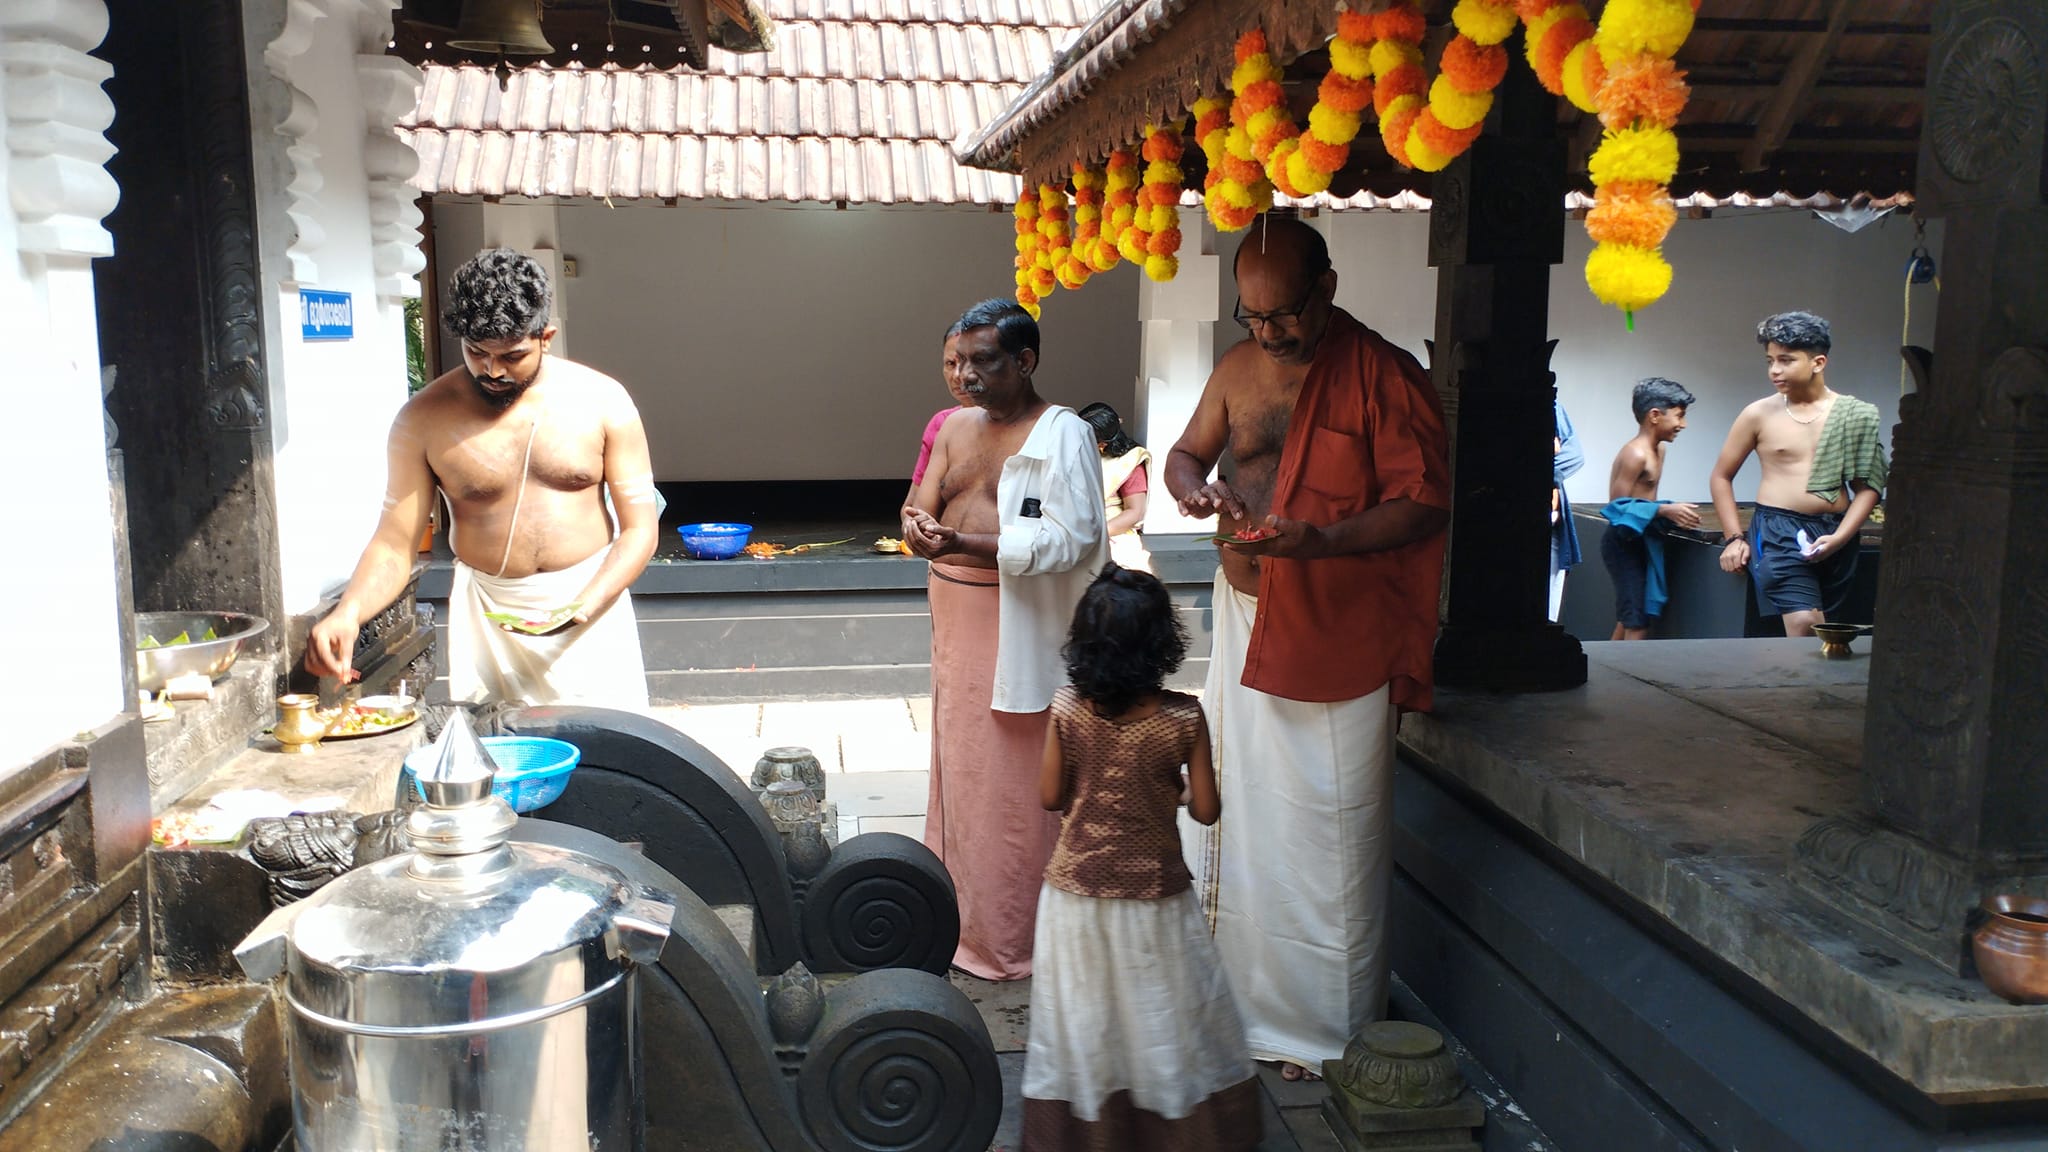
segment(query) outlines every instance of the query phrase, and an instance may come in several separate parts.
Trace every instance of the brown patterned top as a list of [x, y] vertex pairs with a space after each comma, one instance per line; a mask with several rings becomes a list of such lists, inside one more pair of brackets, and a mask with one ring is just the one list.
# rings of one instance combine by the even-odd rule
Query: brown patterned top
[[1063, 754], [1069, 800], [1054, 854], [1046, 872], [1046, 882], [1059, 889], [1090, 897], [1151, 900], [1175, 895], [1192, 887], [1176, 827], [1182, 787], [1182, 773], [1204, 720], [1195, 698], [1169, 691], [1154, 715], [1125, 723], [1101, 717], [1071, 686], [1060, 688], [1050, 707]]

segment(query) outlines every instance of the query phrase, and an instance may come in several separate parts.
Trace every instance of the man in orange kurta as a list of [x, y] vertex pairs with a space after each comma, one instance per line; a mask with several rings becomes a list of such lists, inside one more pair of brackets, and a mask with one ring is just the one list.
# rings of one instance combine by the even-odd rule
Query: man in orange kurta
[[[1417, 361], [1333, 305], [1336, 281], [1321, 235], [1297, 220], [1275, 220], [1254, 226], [1238, 252], [1236, 318], [1249, 336], [1224, 355], [1165, 470], [1166, 483], [1187, 516], [1220, 515], [1223, 533], [1264, 531], [1266, 540], [1223, 544], [1214, 592], [1214, 640], [1205, 698], [1214, 732], [1224, 816], [1213, 830], [1183, 827], [1189, 862], [1244, 1016], [1253, 1056], [1283, 1062], [1292, 1078], [1339, 1057], [1352, 1034], [1383, 1014], [1387, 974], [1384, 921], [1391, 862], [1391, 785], [1397, 712], [1430, 706], [1432, 653], [1450, 495], [1447, 441], [1439, 400]], [[1232, 474], [1207, 479], [1227, 446]]]

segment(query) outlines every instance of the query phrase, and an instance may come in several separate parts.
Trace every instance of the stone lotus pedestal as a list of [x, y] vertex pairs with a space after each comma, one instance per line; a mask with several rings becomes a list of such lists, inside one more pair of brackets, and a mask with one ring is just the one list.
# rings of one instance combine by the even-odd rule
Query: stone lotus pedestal
[[[837, 804], [828, 800], [824, 768], [811, 749], [795, 746], [785, 746], [768, 749], [757, 762], [750, 779], [749, 789], [769, 807], [771, 818], [778, 820], [777, 827], [787, 836], [791, 830], [783, 827], [768, 794], [770, 787], [778, 781], [795, 781], [810, 794], [815, 810], [805, 818], [814, 821], [825, 844], [835, 849], [839, 844]], [[789, 800], [778, 801], [788, 810]]]
[[1343, 1147], [1353, 1152], [1479, 1152], [1478, 1131], [1485, 1121], [1485, 1107], [1464, 1082], [1455, 1061], [1438, 1032], [1419, 1024], [1383, 1020], [1366, 1027], [1349, 1043], [1342, 1061], [1325, 1061], [1323, 1073], [1331, 1093], [1323, 1108], [1325, 1119]]

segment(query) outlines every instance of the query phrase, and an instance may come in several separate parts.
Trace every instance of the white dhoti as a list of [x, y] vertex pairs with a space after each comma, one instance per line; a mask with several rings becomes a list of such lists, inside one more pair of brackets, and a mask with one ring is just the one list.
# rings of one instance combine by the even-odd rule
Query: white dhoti
[[1181, 814], [1181, 832], [1198, 899], [1212, 922], [1225, 973], [1237, 997], [1252, 1054], [1256, 1059], [1284, 1060], [1319, 1072], [1323, 1060], [1340, 1058], [1351, 1036], [1384, 1013], [1388, 973], [1385, 922], [1391, 870], [1392, 777], [1396, 715], [1386, 686], [1367, 696], [1337, 703], [1300, 702], [1264, 694], [1241, 684], [1258, 599], [1233, 590], [1219, 570], [1213, 591], [1213, 651], [1203, 699], [1212, 730], [1223, 813], [1217, 825], [1205, 829]]
[[609, 553], [609, 545], [571, 568], [516, 578], [490, 577], [459, 561], [455, 562], [448, 612], [448, 670], [450, 698], [459, 703], [503, 702], [586, 705], [644, 712], [649, 704], [637, 624], [629, 593], [624, 593], [601, 615], [584, 625], [571, 625], [548, 635], [534, 636], [508, 631], [483, 618], [488, 611], [540, 617], [573, 601], [590, 582]]

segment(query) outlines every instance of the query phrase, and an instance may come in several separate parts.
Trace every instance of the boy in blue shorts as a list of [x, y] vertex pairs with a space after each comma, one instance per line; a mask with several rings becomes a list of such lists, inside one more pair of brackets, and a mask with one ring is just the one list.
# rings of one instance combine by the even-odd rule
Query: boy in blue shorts
[[[1832, 339], [1826, 320], [1806, 312], [1790, 312], [1769, 317], [1757, 327], [1775, 394], [1748, 405], [1737, 418], [1711, 475], [1710, 486], [1724, 533], [1720, 566], [1730, 574], [1748, 568], [1755, 585], [1760, 613], [1782, 615], [1787, 636], [1807, 636], [1846, 602], [1856, 566], [1860, 530], [1881, 497], [1888, 473], [1878, 409], [1873, 404], [1830, 390], [1824, 377]], [[1734, 530], [1740, 521], [1731, 482], [1751, 453], [1756, 455], [1762, 472], [1748, 537]]]
[[1667, 601], [1663, 537], [1673, 526], [1694, 529], [1702, 522], [1694, 505], [1657, 499], [1666, 452], [1670, 443], [1686, 428], [1686, 412], [1696, 398], [1677, 382], [1653, 376], [1637, 383], [1632, 394], [1632, 409], [1640, 429], [1618, 452], [1610, 473], [1610, 502], [1601, 510], [1610, 525], [1601, 542], [1601, 556], [1615, 589], [1617, 622], [1611, 640], [1647, 640]]

